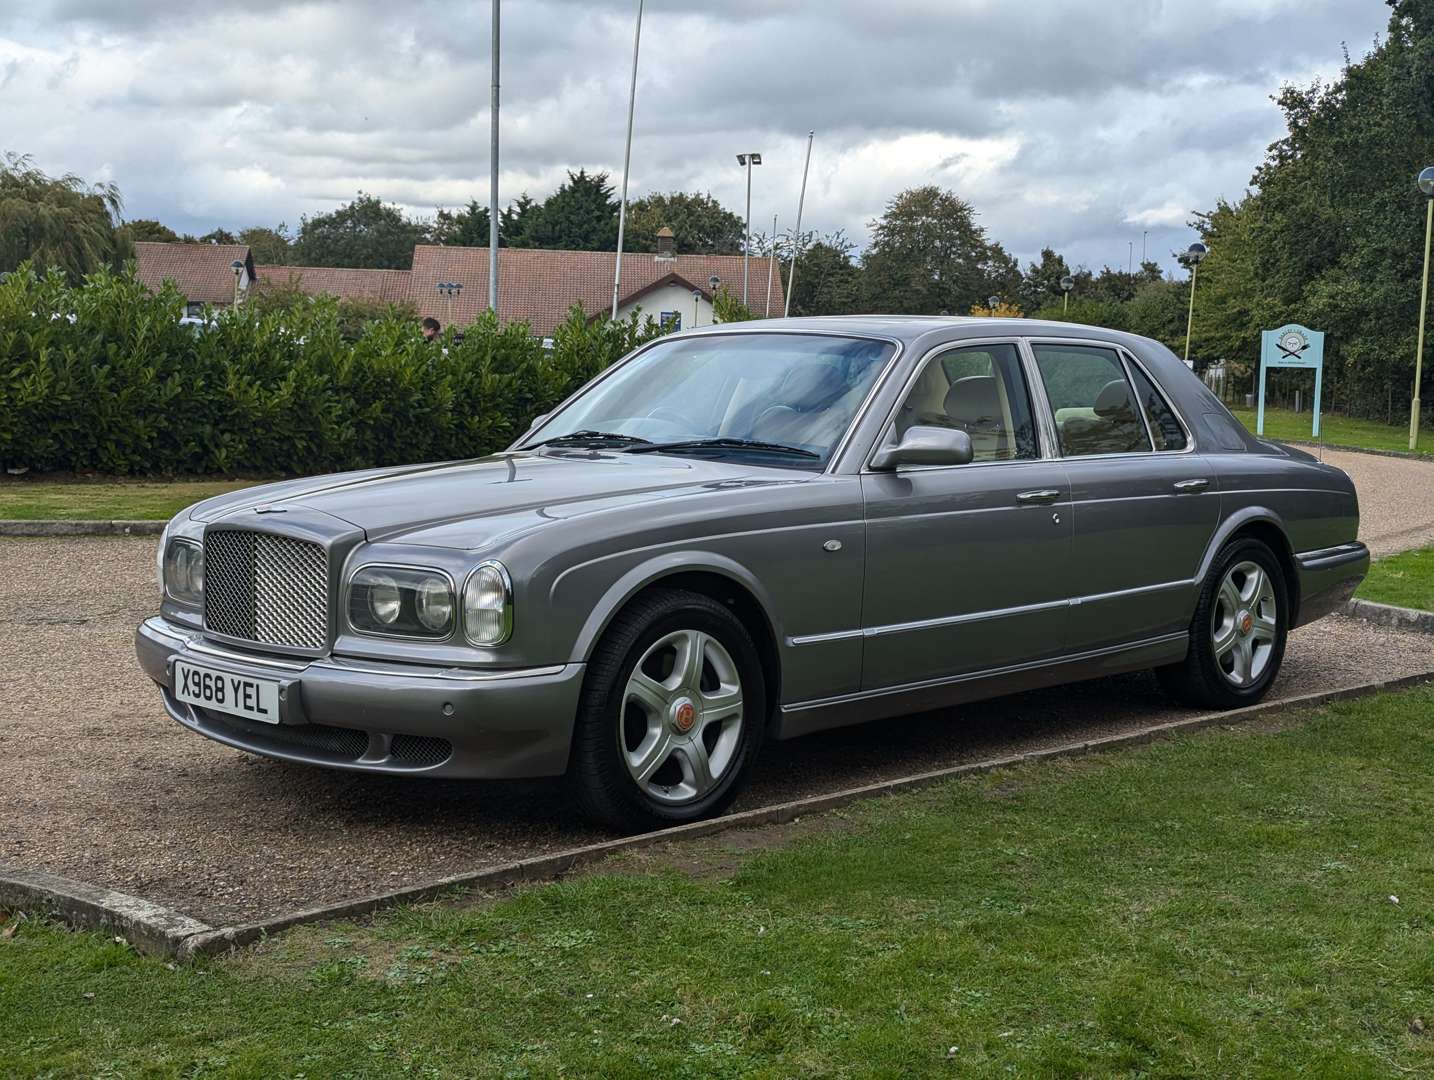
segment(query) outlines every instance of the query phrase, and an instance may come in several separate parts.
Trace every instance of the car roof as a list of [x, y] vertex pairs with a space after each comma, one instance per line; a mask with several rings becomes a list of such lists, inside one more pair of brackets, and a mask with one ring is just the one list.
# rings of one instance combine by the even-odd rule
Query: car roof
[[793, 332], [810, 331], [890, 338], [909, 344], [937, 333], [949, 338], [1001, 336], [1039, 336], [1088, 337], [1124, 341], [1133, 337], [1127, 333], [1084, 324], [1022, 318], [900, 315], [850, 315], [846, 316], [821, 316], [750, 320], [738, 323], [726, 323], [687, 330], [684, 336], [714, 333], [763, 330]]

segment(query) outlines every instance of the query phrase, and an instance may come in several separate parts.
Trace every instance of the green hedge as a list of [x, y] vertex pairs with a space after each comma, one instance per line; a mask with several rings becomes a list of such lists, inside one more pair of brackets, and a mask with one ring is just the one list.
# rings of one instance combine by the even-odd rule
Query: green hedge
[[298, 474], [474, 456], [507, 446], [538, 415], [638, 344], [660, 333], [652, 319], [590, 323], [576, 306], [546, 351], [525, 324], [500, 325], [486, 314], [458, 342], [426, 343], [415, 320], [396, 312], [368, 323], [357, 337], [345, 334], [337, 303], [322, 299], [278, 311], [226, 310], [201, 334], [179, 323], [185, 303], [169, 286], [156, 296], [127, 274], [101, 273], [72, 289], [59, 272], [41, 278], [23, 267], [0, 285], [0, 466], [46, 471], [96, 471], [109, 474]]

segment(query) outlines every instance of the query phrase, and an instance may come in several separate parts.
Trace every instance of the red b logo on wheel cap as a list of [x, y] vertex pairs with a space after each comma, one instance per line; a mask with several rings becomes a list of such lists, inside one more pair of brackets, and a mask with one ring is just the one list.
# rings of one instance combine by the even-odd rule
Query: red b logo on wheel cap
[[691, 702], [684, 700], [678, 704], [674, 711], [673, 718], [674, 725], [679, 732], [685, 733], [691, 730], [695, 722], [696, 716], [695, 709]]
[[1240, 631], [1245, 634], [1250, 633], [1253, 625], [1253, 618], [1249, 612], [1243, 612], [1240, 621]]

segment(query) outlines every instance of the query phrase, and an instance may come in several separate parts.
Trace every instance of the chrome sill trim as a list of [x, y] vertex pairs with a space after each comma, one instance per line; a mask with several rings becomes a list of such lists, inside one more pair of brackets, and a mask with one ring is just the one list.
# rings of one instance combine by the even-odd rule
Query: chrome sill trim
[[1188, 640], [1188, 631], [1179, 631], [1174, 633], [1076, 654], [1068, 654], [1053, 658], [905, 684], [893, 687], [866, 690], [844, 695], [780, 706], [783, 714], [793, 713], [864, 700], [869, 700], [902, 693], [1019, 673], [1047, 667], [1079, 662], [1143, 648]]
[[1184, 588], [1193, 588], [1200, 584], [1201, 578], [1175, 581], [1096, 594], [1073, 598], [1070, 602], [1073, 607], [1113, 599], [1161, 592]]

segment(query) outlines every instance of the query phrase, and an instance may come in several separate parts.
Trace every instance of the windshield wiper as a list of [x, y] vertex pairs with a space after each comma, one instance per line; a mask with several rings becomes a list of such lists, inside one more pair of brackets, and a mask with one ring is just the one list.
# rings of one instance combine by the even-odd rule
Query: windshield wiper
[[643, 453], [693, 449], [746, 450], [783, 454], [811, 459], [819, 459], [820, 455], [804, 449], [783, 444], [727, 437], [685, 440], [662, 443], [647, 443], [627, 449], [626, 453]]
[[582, 446], [623, 446], [649, 444], [650, 440], [630, 435], [587, 429], [552, 437], [529, 445], [523, 449], [532, 449], [543, 446], [561, 446], [565, 445]]

